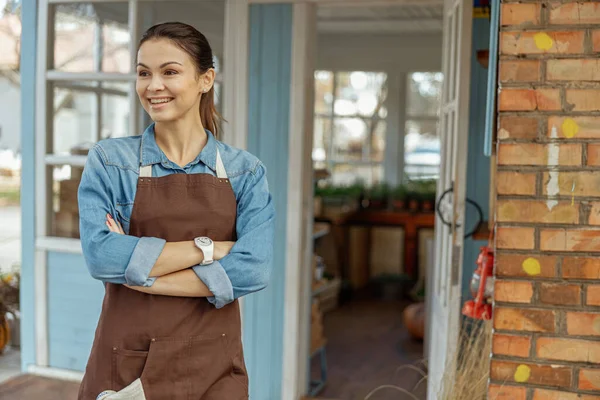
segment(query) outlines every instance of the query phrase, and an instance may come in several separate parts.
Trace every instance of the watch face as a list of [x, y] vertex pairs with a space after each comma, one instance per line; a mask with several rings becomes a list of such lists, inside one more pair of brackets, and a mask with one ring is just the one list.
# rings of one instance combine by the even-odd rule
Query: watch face
[[210, 238], [206, 237], [198, 237], [197, 240], [198, 244], [202, 246], [208, 246], [212, 244], [212, 240]]

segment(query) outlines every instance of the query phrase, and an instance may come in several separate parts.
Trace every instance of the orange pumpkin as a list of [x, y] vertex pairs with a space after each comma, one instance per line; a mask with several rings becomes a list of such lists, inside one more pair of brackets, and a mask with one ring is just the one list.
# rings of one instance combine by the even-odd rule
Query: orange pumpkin
[[8, 344], [10, 340], [10, 332], [9, 328], [8, 321], [4, 316], [0, 320], [0, 353], [2, 353]]
[[407, 329], [412, 336], [417, 339], [423, 339], [424, 335], [425, 325], [425, 303], [416, 303], [410, 305], [406, 307], [403, 313], [403, 317], [404, 323]]

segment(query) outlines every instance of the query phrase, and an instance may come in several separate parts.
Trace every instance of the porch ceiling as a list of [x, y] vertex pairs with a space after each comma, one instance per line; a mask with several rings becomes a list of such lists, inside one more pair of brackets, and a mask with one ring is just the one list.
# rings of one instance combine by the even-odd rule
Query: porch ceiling
[[318, 31], [324, 33], [354, 33], [387, 34], [410, 33], [429, 33], [442, 32], [443, 2], [439, 2], [423, 2], [423, 4], [406, 4], [392, 5], [386, 4], [378, 5], [353, 5], [349, 7], [344, 7], [337, 5], [320, 5], [317, 12], [318, 20]]

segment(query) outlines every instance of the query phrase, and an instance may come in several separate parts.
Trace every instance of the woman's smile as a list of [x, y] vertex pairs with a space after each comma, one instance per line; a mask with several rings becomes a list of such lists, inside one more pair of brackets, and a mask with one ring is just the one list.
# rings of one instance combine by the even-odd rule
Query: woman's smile
[[148, 101], [152, 110], [157, 110], [166, 107], [168, 103], [175, 99], [172, 97], [156, 97], [154, 98], [148, 98]]

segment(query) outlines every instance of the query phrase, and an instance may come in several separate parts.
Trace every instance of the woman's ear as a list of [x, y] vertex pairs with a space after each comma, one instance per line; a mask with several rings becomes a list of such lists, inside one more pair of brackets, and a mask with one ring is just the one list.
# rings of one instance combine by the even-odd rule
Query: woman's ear
[[212, 67], [211, 69], [207, 70], [201, 77], [202, 88], [203, 92], [208, 92], [213, 86], [216, 73]]

